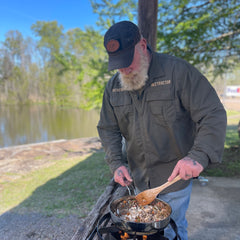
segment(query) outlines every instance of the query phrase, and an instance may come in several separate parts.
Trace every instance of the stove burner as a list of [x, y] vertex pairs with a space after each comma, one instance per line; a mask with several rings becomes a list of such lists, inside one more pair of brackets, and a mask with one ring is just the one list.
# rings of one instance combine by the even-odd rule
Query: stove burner
[[[168, 240], [168, 238], [164, 237], [163, 232], [158, 232], [152, 235], [143, 235], [129, 234], [125, 232], [119, 231], [119, 229], [116, 229], [116, 233], [115, 231], [113, 231], [106, 233], [105, 237], [103, 239], [103, 235], [100, 235], [99, 239], [102, 240]], [[101, 233], [101, 230], [100, 231]]]
[[[168, 238], [164, 237], [164, 231], [163, 229], [159, 230], [155, 230], [157, 231], [153, 233], [146, 233], [140, 232], [142, 233], [136, 232], [125, 232], [118, 228], [116, 227], [114, 223], [110, 223], [110, 226], [107, 226], [111, 218], [111, 217], [110, 213], [107, 213], [100, 219], [96, 228], [92, 233], [88, 239], [88, 240], [92, 240], [94, 237], [95, 233], [97, 233], [98, 237], [99, 240], [169, 240]], [[173, 240], [181, 240], [181, 239], [178, 234], [177, 227], [175, 223], [171, 218], [169, 223], [176, 234], [176, 236]]]

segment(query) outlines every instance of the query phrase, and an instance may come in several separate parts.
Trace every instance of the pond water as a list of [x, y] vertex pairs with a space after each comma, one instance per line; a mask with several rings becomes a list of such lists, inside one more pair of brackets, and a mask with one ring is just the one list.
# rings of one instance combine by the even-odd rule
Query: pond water
[[98, 136], [96, 127], [99, 119], [99, 111], [94, 110], [88, 111], [80, 109], [70, 109], [58, 108], [50, 106], [0, 106], [0, 148], [25, 144], [44, 142], [49, 141], [63, 139], [69, 139], [89, 137], [94, 137]]

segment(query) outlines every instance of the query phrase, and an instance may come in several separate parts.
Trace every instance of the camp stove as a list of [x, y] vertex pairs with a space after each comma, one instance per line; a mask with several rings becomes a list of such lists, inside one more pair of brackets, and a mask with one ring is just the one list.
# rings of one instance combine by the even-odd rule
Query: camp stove
[[[87, 240], [91, 240], [93, 239], [95, 234], [97, 233], [98, 239], [101, 240], [170, 240], [164, 236], [164, 229], [160, 229], [153, 233], [143, 232], [125, 232], [119, 228], [118, 228], [116, 224], [111, 221], [111, 217], [110, 213], [108, 213], [102, 217], [99, 221], [97, 226], [95, 230], [90, 236]], [[177, 227], [172, 218], [169, 223], [176, 234], [176, 236], [173, 240], [182, 240], [179, 236], [177, 231]]]

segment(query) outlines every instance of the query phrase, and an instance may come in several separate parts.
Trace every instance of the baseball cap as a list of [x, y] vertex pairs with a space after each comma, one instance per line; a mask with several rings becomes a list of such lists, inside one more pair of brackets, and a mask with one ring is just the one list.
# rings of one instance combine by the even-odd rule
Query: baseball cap
[[111, 26], [105, 34], [104, 39], [104, 45], [108, 54], [109, 58], [108, 69], [109, 70], [125, 68], [131, 65], [134, 55], [135, 45], [140, 41], [141, 37], [141, 35], [138, 26], [133, 23], [129, 21], [121, 21]]

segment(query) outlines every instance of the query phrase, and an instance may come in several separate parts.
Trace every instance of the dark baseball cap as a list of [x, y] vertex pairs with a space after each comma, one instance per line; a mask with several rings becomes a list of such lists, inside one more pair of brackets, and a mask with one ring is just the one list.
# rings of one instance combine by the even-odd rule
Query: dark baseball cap
[[105, 34], [104, 39], [104, 45], [107, 51], [109, 57], [108, 70], [118, 69], [125, 68], [131, 65], [134, 55], [135, 45], [140, 41], [141, 37], [141, 35], [138, 26], [133, 23], [129, 21], [121, 21], [111, 26]]

